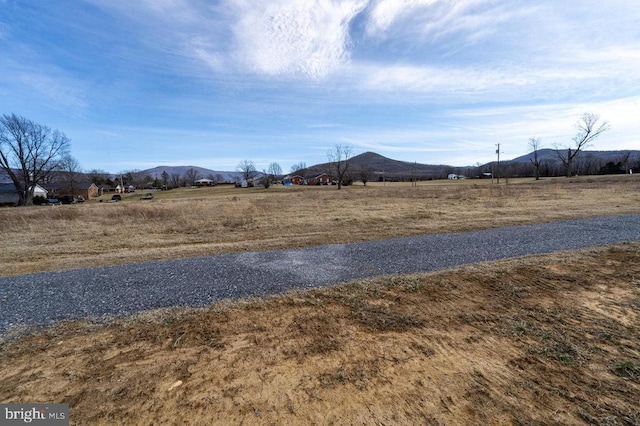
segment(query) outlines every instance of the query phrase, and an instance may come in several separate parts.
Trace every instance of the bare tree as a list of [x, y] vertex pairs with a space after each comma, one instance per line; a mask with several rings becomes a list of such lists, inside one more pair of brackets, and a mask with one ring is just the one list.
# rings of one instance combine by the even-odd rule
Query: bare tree
[[75, 193], [82, 178], [82, 170], [79, 161], [74, 157], [68, 154], [63, 157], [63, 158], [60, 164], [60, 176], [62, 183], [66, 186], [65, 190], [73, 197]]
[[128, 187], [138, 188], [147, 187], [149, 183], [153, 182], [155, 180], [150, 174], [146, 174], [142, 171], [138, 169], [132, 169], [130, 170], [126, 170], [120, 171], [118, 179], [123, 186]]
[[357, 170], [357, 174], [360, 179], [365, 187], [367, 183], [367, 182], [371, 181], [371, 179], [374, 173], [373, 169], [369, 166], [365, 165]]
[[189, 168], [185, 173], [184, 178], [187, 183], [191, 186], [195, 186], [195, 182], [200, 178], [200, 176], [197, 170], [193, 168]]
[[291, 166], [290, 173], [293, 175], [299, 175], [304, 178], [306, 177], [307, 171], [307, 167], [306, 162], [298, 162], [300, 163], [296, 163]]
[[275, 178], [281, 175], [282, 175], [282, 169], [280, 165], [276, 162], [272, 163], [271, 162], [267, 170], [268, 174], [272, 177]]
[[149, 174], [139, 170], [133, 170], [131, 173], [131, 185], [141, 188], [143, 187], [154, 186], [155, 178]]
[[237, 170], [242, 173], [243, 180], [249, 184], [252, 179], [257, 175], [257, 170], [253, 161], [247, 159], [243, 159], [237, 166]]
[[573, 169], [576, 174], [585, 175], [594, 175], [599, 173], [601, 169], [604, 165], [604, 161], [600, 156], [589, 153], [585, 153], [585, 154], [576, 159], [576, 163], [573, 165]]
[[278, 163], [274, 162], [270, 163], [268, 169], [264, 171], [265, 177], [264, 176], [265, 181], [264, 183], [265, 187], [269, 187], [267, 185], [278, 180], [278, 177], [282, 175], [282, 168]]
[[172, 173], [170, 176], [171, 187], [173, 188], [177, 188], [181, 186], [181, 177], [179, 173]]
[[67, 154], [71, 142], [64, 133], [34, 122], [25, 118], [12, 114], [0, 116], [0, 166], [7, 174], [13, 183], [19, 195], [19, 205], [32, 205], [35, 186], [45, 182], [53, 173], [59, 169], [62, 158]]
[[93, 183], [100, 187], [105, 186], [113, 186], [113, 180], [110, 174], [106, 171], [97, 169], [93, 169], [88, 174], [91, 181]]
[[534, 172], [535, 180], [539, 180], [540, 176], [540, 161], [538, 156], [538, 152], [541, 147], [541, 142], [540, 138], [534, 137], [529, 139], [529, 147], [532, 151], [534, 157], [530, 160], [534, 168]]
[[610, 124], [606, 121], [598, 123], [600, 119], [599, 115], [591, 113], [584, 113], [575, 125], [578, 132], [573, 138], [574, 146], [566, 148], [566, 152], [562, 149], [556, 147], [556, 153], [558, 157], [562, 162], [565, 167], [567, 178], [573, 175], [573, 163], [575, 158], [582, 150], [588, 146], [603, 133], [607, 131], [611, 128]]
[[342, 188], [343, 180], [349, 168], [349, 161], [353, 154], [352, 148], [348, 145], [337, 144], [326, 153], [331, 167], [337, 178], [338, 184], [338, 189]]
[[626, 152], [628, 153], [623, 153], [620, 157], [620, 162], [621, 166], [625, 172], [625, 174], [629, 174], [630, 164], [630, 160], [631, 152]]
[[271, 186], [272, 180], [268, 172], [268, 170], [264, 169], [263, 170], [263, 175], [261, 181], [262, 184], [264, 188], [268, 188]]

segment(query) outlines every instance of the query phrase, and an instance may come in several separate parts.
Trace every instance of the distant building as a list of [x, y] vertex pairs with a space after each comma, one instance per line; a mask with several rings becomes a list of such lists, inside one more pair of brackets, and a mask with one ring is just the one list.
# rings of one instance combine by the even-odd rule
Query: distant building
[[[0, 205], [8, 205], [12, 206], [18, 204], [20, 200], [20, 196], [13, 183], [7, 184], [0, 184]], [[36, 185], [34, 191], [34, 197], [37, 196], [47, 198], [48, 194], [47, 190], [39, 185]]]
[[329, 185], [331, 184], [333, 179], [330, 175], [326, 173], [323, 173], [310, 179], [307, 182], [308, 185]]
[[217, 183], [213, 180], [204, 178], [203, 179], [199, 179], [195, 181], [195, 185], [198, 186], [213, 186]]
[[76, 197], [81, 196], [86, 200], [88, 200], [100, 196], [100, 190], [95, 183], [85, 181], [83, 182], [76, 182], [72, 184], [68, 182], [52, 182], [46, 185], [48, 193], [52, 196], [58, 198], [65, 196], [69, 196]]
[[288, 184], [298, 185], [302, 185], [305, 181], [303, 177], [299, 175], [287, 175], [289, 176], [285, 176], [283, 180], [285, 184], [290, 183]]

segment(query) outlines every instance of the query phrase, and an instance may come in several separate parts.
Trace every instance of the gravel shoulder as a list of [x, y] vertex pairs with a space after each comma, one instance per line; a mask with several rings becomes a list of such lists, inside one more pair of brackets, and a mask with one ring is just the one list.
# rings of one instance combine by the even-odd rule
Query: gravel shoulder
[[201, 307], [220, 300], [275, 295], [289, 290], [326, 286], [376, 276], [436, 271], [466, 264], [628, 242], [640, 241], [640, 215], [624, 215], [534, 225], [501, 228], [467, 233], [428, 235], [360, 243], [332, 245], [293, 250], [242, 253], [166, 261], [158, 261], [99, 268], [70, 270], [0, 278], [0, 337], [36, 327], [52, 325], [59, 321], [91, 317], [95, 318], [119, 316], [160, 308], [179, 307]]

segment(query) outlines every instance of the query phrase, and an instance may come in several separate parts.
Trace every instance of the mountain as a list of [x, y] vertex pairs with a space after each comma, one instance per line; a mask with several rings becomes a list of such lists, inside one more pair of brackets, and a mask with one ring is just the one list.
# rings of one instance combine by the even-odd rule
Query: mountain
[[[555, 149], [539, 149], [538, 152], [538, 161], [557, 161], [558, 157]], [[534, 153], [532, 152], [527, 154], [526, 154], [511, 160], [506, 160], [509, 162], [523, 162], [530, 163], [534, 158]]]
[[[576, 157], [588, 158], [594, 158], [605, 164], [609, 162], [617, 163], [624, 160], [627, 155], [630, 160], [635, 161], [640, 159], [640, 151], [638, 150], [601, 151], [592, 151], [584, 150]], [[538, 151], [538, 158], [540, 162], [544, 161], [559, 162], [559, 159], [555, 149], [542, 149]], [[513, 162], [525, 162], [529, 163], [533, 160], [534, 154], [532, 152], [508, 161]]]
[[[350, 166], [349, 171], [357, 173], [361, 170], [368, 170], [372, 175], [371, 180], [380, 180], [384, 175], [384, 179], [388, 181], [395, 180], [409, 180], [414, 177], [419, 180], [437, 179], [446, 177], [448, 173], [453, 172], [453, 167], [445, 165], [432, 165], [395, 160], [388, 158], [376, 153], [370, 152], [366, 152], [355, 156], [349, 160]], [[331, 163], [323, 163], [306, 168], [305, 175], [312, 176], [327, 172], [331, 174]]]
[[148, 175], [154, 178], [161, 179], [162, 172], [166, 172], [170, 176], [175, 175], [184, 176], [188, 170], [193, 169], [197, 171], [200, 177], [205, 178], [213, 177], [217, 182], [233, 182], [242, 180], [242, 173], [235, 171], [218, 171], [196, 166], [158, 166], [153, 168], [141, 171], [140, 174]]
[[[572, 166], [573, 172], [578, 175], [619, 174], [627, 173], [631, 170], [637, 171], [640, 167], [640, 151], [636, 150], [618, 151], [582, 151], [574, 158]], [[566, 168], [558, 154], [559, 153], [566, 157], [565, 149], [558, 151], [554, 149], [543, 149], [538, 151], [538, 159], [540, 163], [540, 172], [542, 176], [563, 176], [566, 172]], [[500, 175], [505, 176], [531, 176], [534, 170], [532, 163], [534, 156], [533, 152], [510, 160], [500, 162]], [[484, 171], [492, 171], [497, 163], [494, 161], [479, 167]]]

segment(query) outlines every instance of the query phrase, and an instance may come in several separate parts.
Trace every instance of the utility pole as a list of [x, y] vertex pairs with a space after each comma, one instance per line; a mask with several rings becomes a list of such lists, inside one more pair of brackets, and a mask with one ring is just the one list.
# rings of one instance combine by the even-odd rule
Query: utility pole
[[497, 148], [496, 150], [497, 158], [497, 171], [496, 169], [497, 184], [501, 183], [500, 182], [500, 143], [497, 144]]

